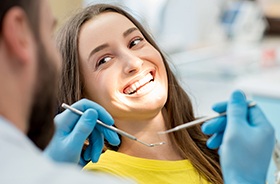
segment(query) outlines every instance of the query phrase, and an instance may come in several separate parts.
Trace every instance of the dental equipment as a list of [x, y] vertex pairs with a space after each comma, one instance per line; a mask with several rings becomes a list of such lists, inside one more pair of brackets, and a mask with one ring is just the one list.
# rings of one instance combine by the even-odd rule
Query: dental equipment
[[[154, 143], [150, 144], [145, 142], [138, 139], [134, 136], [129, 134], [128, 133], [121, 130], [115, 127], [105, 124], [99, 120], [97, 120], [97, 123], [113, 131], [117, 132], [117, 133], [130, 139], [138, 142], [146, 146], [151, 147], [159, 146], [165, 144], [165, 142]], [[83, 115], [83, 112], [78, 110], [79, 109], [76, 109], [64, 103], [61, 106], [66, 109], [68, 109], [75, 113], [79, 115]]]
[[[165, 131], [159, 132], [157, 133], [159, 134], [164, 134], [177, 131], [183, 129], [191, 127], [195, 125], [201, 124], [205, 122], [206, 121], [222, 116], [225, 116], [226, 114], [226, 112], [221, 113], [216, 115], [209, 116], [202, 118], [186, 123], [185, 123], [181, 125], [179, 125], [171, 129]], [[248, 104], [248, 107], [252, 107], [256, 105], [256, 103], [254, 102], [252, 102]]]

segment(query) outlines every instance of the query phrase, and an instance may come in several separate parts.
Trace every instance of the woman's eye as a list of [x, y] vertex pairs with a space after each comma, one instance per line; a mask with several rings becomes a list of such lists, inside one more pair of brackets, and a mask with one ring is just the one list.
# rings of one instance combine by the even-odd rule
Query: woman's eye
[[140, 43], [143, 39], [144, 38], [139, 38], [135, 39], [132, 41], [131, 42], [129, 45], [129, 48], [131, 48]]
[[107, 56], [105, 57], [104, 57], [97, 62], [97, 66], [99, 66], [106, 63], [112, 59], [111, 57]]

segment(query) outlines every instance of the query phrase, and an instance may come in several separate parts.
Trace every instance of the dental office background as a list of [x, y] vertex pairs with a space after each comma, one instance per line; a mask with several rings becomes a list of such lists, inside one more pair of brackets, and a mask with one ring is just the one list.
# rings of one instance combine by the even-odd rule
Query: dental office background
[[[143, 24], [148, 28], [161, 48], [168, 54], [170, 60], [173, 64], [173, 68], [184, 88], [191, 97], [194, 105], [194, 109], [197, 116], [203, 116], [213, 114], [211, 107], [214, 103], [227, 100], [234, 89], [241, 89], [245, 91], [248, 97], [256, 101], [261, 107], [275, 128], [278, 140], [280, 140], [280, 0], [179, 0], [59, 0], [61, 1], [51, 0], [54, 13], [58, 18], [58, 28], [76, 8], [85, 6], [96, 3], [113, 3], [123, 5], [129, 8], [132, 14]], [[274, 184], [274, 175], [276, 168], [272, 160], [267, 180], [269, 184]]]

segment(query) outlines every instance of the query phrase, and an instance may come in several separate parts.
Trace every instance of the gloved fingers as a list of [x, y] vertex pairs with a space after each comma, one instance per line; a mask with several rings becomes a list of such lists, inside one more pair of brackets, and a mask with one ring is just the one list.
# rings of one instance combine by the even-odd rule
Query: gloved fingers
[[[76, 124], [80, 117], [81, 116], [75, 113], [70, 110], [66, 109], [66, 110], [56, 116], [54, 120], [55, 120], [55, 125], [56, 123], [57, 130], [62, 131], [68, 133], [70, 133], [76, 125]], [[89, 100], [83, 99], [81, 100], [80, 100], [71, 105], [73, 107], [83, 112], [88, 108], [83, 108], [84, 104], [90, 104], [91, 104]], [[86, 105], [85, 105], [85, 107], [88, 106]]]
[[275, 133], [275, 131], [272, 125], [268, 120], [265, 115], [259, 107], [260, 106], [257, 106], [249, 108], [249, 124], [254, 127], [258, 134], [266, 135], [270, 135], [272, 137], [276, 137], [272, 135], [276, 134]]
[[261, 125], [264, 124], [269, 124], [269, 123], [266, 117], [262, 111], [259, 107], [259, 106], [256, 105], [256, 106], [250, 108], [248, 114], [249, 112], [249, 121], [250, 125], [255, 126]]
[[104, 136], [104, 137], [111, 145], [116, 146], [120, 144], [120, 140], [118, 134], [114, 131], [111, 130], [107, 128], [102, 126], [102, 125], [97, 124], [96, 128], [97, 128], [99, 132], [101, 132]]
[[71, 136], [73, 136], [72, 145], [76, 146], [75, 147], [75, 149], [82, 149], [82, 147], [85, 141], [89, 136], [93, 130], [96, 124], [97, 116], [98, 116], [96, 111], [93, 109], [89, 109], [85, 111], [83, 115], [82, 115], [74, 128], [71, 133]]
[[91, 147], [90, 146], [91, 150], [91, 158], [92, 162], [96, 162], [98, 161], [103, 149], [104, 145], [104, 138], [103, 134], [96, 129], [95, 128], [89, 138]]
[[[247, 115], [248, 107], [244, 93], [240, 91], [236, 91], [234, 92], [233, 92], [227, 106], [227, 117], [229, 124], [228, 122], [227, 126], [235, 126], [234, 124], [238, 123], [247, 119]], [[234, 123], [229, 123], [232, 122]]]
[[220, 132], [223, 132], [225, 130], [226, 124], [226, 120], [227, 120], [225, 116], [221, 116], [223, 117], [219, 117], [208, 121], [202, 124], [201, 129], [204, 134], [209, 135]]
[[78, 120], [79, 120], [80, 117], [81, 116], [74, 113], [69, 110], [66, 110], [61, 113], [55, 116], [54, 121], [54, 122], [56, 126], [57, 131], [62, 132], [68, 133], [71, 132], [75, 125]]
[[87, 161], [86, 161], [81, 155], [81, 157], [78, 164], [82, 167], [83, 167], [89, 162]]
[[[212, 109], [216, 112], [221, 113], [226, 112], [227, 108], [227, 103], [229, 102], [221, 102], [217, 103], [212, 106]], [[248, 100], [247, 103], [248, 104], [253, 101]]]
[[226, 111], [227, 107], [227, 102], [221, 102], [214, 104], [212, 107], [212, 108], [215, 112], [222, 113]]
[[206, 144], [208, 148], [213, 149], [215, 149], [219, 148], [222, 143], [224, 132], [218, 132], [220, 133], [216, 133], [208, 139]]
[[92, 145], [94, 145], [90, 143], [87, 147], [82, 156], [85, 161], [90, 161], [91, 159], [91, 154], [92, 156], [91, 150], [92, 152]]
[[104, 123], [108, 125], [113, 125], [114, 123], [114, 121], [112, 117], [103, 107], [96, 103], [87, 99], [83, 99], [79, 101], [83, 104], [82, 105], [80, 108], [81, 111], [85, 111], [86, 109], [91, 108], [95, 109], [98, 113], [98, 119]]
[[[102, 107], [96, 103], [87, 99], [82, 99], [71, 105], [71, 106], [83, 112], [91, 108], [96, 110], [98, 114], [98, 118], [103, 122], [109, 125], [113, 125], [114, 123], [114, 121], [110, 114]], [[69, 110], [65, 110], [65, 111], [61, 113], [55, 117], [55, 123], [57, 127], [58, 130], [64, 132], [68, 133], [72, 131], [80, 117], [80, 115], [78, 115], [75, 113]]]

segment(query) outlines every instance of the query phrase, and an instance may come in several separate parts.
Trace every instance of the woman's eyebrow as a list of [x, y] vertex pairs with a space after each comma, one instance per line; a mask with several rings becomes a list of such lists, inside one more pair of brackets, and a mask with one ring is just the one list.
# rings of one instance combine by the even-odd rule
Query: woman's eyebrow
[[[108, 45], [110, 44], [101, 44], [103, 45], [98, 46], [90, 52], [89, 56], [88, 57], [88, 61], [92, 56], [93, 55], [98, 52], [110, 46]], [[135, 31], [138, 31], [138, 28], [134, 27], [130, 28], [123, 33], [123, 37], [126, 37], [130, 34]]]
[[133, 28], [130, 28], [123, 33], [123, 37], [126, 37], [133, 32], [139, 30], [135, 27], [131, 27]]
[[98, 52], [110, 46], [108, 45], [110, 44], [103, 44], [99, 46], [98, 46], [90, 52], [89, 56], [88, 57], [88, 61], [92, 56], [93, 55]]

